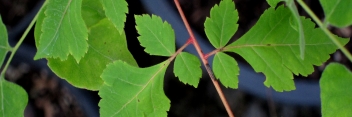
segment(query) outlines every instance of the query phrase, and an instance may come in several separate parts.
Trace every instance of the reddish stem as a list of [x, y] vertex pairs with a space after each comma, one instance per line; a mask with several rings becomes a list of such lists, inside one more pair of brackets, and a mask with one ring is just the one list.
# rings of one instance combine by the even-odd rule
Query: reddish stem
[[234, 117], [234, 116], [229, 105], [228, 104], [224, 95], [220, 87], [218, 82], [215, 78], [213, 74], [212, 70], [211, 70], [207, 60], [208, 59], [206, 58], [210, 56], [205, 56], [204, 55], [193, 33], [187, 21], [178, 1], [179, 0], [174, 0], [174, 1], [182, 19], [190, 36], [189, 42], [190, 40], [196, 49], [199, 55], [200, 56], [203, 63], [217, 91], [227, 112], [230, 117]]

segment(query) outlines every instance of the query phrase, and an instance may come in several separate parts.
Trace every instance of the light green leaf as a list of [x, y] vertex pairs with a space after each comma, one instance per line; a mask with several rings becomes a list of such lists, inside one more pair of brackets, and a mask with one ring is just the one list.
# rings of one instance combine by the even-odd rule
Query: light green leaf
[[26, 91], [21, 87], [16, 84], [6, 81], [1, 75], [0, 78], [0, 116], [3, 117], [23, 117], [24, 115], [24, 111], [28, 101], [28, 97]]
[[126, 13], [128, 13], [128, 5], [126, 1], [124, 0], [100, 0], [102, 4], [105, 11], [105, 13], [108, 18], [114, 25], [121, 34], [124, 30], [124, 24], [126, 20]]
[[214, 56], [213, 63], [213, 70], [215, 75], [219, 80], [220, 78], [221, 83], [226, 87], [234, 88], [238, 88], [238, 80], [239, 70], [238, 65], [234, 58], [224, 53], [220, 52], [219, 52]]
[[320, 80], [321, 95], [322, 107], [322, 113], [323, 117], [346, 117], [352, 115], [352, 104], [351, 106], [352, 100], [352, 91], [351, 93], [352, 87], [352, 72], [350, 71], [344, 66], [340, 64], [336, 63], [330, 63], [325, 69]]
[[[301, 59], [299, 50], [300, 44], [298, 38], [299, 35], [297, 31], [290, 26], [291, 12], [287, 8], [279, 7], [276, 11], [272, 8], [270, 8], [263, 14], [255, 25], [241, 38], [223, 49], [229, 51], [237, 53], [243, 57], [254, 69], [257, 72], [263, 72], [266, 77], [265, 86], [269, 87], [271, 86], [277, 91], [289, 91], [295, 89], [292, 73], [296, 75], [300, 74], [306, 76], [314, 71], [313, 65], [319, 66], [329, 58], [329, 54], [335, 52], [337, 48], [333, 42], [319, 29], [314, 29], [315, 25], [308, 19], [301, 18], [306, 41], [305, 58], [304, 60]], [[349, 40], [336, 37], [342, 44], [346, 44]]]
[[148, 116], [159, 117], [167, 117], [167, 112], [170, 107], [170, 101], [164, 93], [163, 89], [163, 85], [164, 75], [167, 67], [169, 63], [169, 60], [154, 66], [146, 68], [140, 68], [132, 66], [124, 62], [120, 61], [116, 61], [115, 63], [109, 64], [102, 74], [102, 77], [105, 83], [99, 91], [99, 94], [102, 99], [99, 103], [100, 111], [100, 116], [105, 117], [125, 117], [129, 116], [134, 117]]
[[182, 52], [176, 57], [174, 65], [174, 72], [175, 76], [179, 78], [179, 80], [186, 84], [187, 83], [195, 87], [197, 87], [200, 79], [202, 76], [202, 69], [200, 68], [201, 64], [198, 58], [194, 55], [186, 52]]
[[59, 58], [62, 60], [66, 60], [69, 54], [73, 56], [78, 63], [81, 58], [85, 55], [88, 50], [88, 46], [87, 42], [88, 36], [87, 29], [84, 23], [81, 13], [81, 8], [82, 0], [49, 0], [47, 4], [47, 8], [45, 11], [46, 18], [45, 16], [42, 26], [42, 35], [40, 36], [37, 54], [35, 55], [35, 59], [44, 58]]
[[320, 2], [323, 8], [325, 15], [325, 22], [326, 22], [338, 27], [344, 27], [348, 26], [352, 24], [352, 10], [351, 5], [352, 7], [352, 1], [350, 0], [320, 0]]
[[107, 64], [111, 63], [116, 60], [122, 60], [127, 62], [130, 64], [137, 66], [137, 64], [128, 50], [127, 45], [126, 39], [124, 33], [120, 34], [109, 20], [106, 18], [90, 28], [89, 39], [88, 41], [89, 47], [88, 53], [82, 59], [80, 63], [76, 63], [73, 57], [69, 56], [67, 60], [63, 61], [56, 59], [48, 59], [48, 64], [51, 69], [60, 77], [65, 79], [76, 87], [85, 88], [93, 90], [97, 90], [103, 85], [103, 81], [100, 77], [101, 74], [106, 67]]
[[135, 15], [135, 18], [137, 26], [136, 27], [138, 32], [141, 36], [137, 37], [140, 42], [142, 46], [146, 48], [145, 51], [146, 52], [152, 55], [169, 56], [170, 56], [175, 53], [175, 35], [171, 25], [166, 22], [163, 22], [161, 18], [157, 16], [153, 15], [151, 17], [148, 15], [144, 15], [138, 16], [140, 15]]
[[225, 46], [238, 29], [238, 24], [236, 24], [238, 20], [238, 14], [236, 9], [235, 11], [235, 6], [233, 1], [231, 0], [224, 0], [220, 2], [219, 6], [217, 5], [216, 5], [211, 9], [210, 14], [210, 18], [206, 18], [205, 24], [204, 25], [206, 34], [212, 45], [217, 48], [221, 48]]
[[9, 51], [10, 47], [8, 43], [8, 36], [6, 28], [2, 21], [1, 15], [0, 17], [0, 66], [2, 66], [4, 60], [8, 51]]
[[268, 4], [272, 7], [276, 7], [279, 2], [283, 0], [266, 0]]

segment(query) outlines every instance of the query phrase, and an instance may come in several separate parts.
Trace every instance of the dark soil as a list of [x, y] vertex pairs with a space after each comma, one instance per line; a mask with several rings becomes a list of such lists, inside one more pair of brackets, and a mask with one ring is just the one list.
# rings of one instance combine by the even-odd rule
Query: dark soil
[[86, 116], [80, 105], [76, 102], [78, 102], [75, 96], [69, 89], [59, 82], [59, 78], [53, 75], [49, 75], [47, 70], [43, 69], [37, 69], [32, 67], [27, 64], [23, 63], [15, 66], [10, 66], [6, 73], [6, 79], [10, 81], [14, 82], [18, 84], [24, 88], [28, 94], [29, 99], [28, 104], [25, 110], [25, 117], [84, 117]]

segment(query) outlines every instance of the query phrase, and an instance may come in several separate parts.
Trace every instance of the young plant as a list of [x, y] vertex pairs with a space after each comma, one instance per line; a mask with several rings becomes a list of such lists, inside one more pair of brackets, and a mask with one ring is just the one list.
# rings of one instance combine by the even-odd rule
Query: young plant
[[[126, 0], [74, 0], [47, 0], [15, 47], [9, 47], [5, 25], [0, 24], [0, 64], [4, 60], [6, 53], [11, 50], [11, 54], [4, 68], [1, 72], [0, 85], [1, 89], [0, 116], [21, 116], [28, 99], [24, 90], [20, 87], [5, 80], [4, 74], [14, 54], [31, 27], [35, 24], [35, 43], [38, 51], [34, 59], [46, 58], [49, 66], [53, 72], [76, 87], [98, 91], [101, 98], [99, 104], [101, 116], [166, 116], [170, 106], [170, 101], [164, 93], [163, 88], [164, 75], [167, 67], [174, 60], [174, 73], [181, 82], [197, 87], [202, 74], [201, 63], [202, 63], [211, 79], [229, 115], [234, 116], [219, 86], [218, 79], [225, 87], [238, 88], [238, 82], [239, 68], [235, 59], [228, 55], [227, 52], [232, 52], [240, 55], [251, 65], [256, 72], [262, 72], [266, 77], [264, 85], [280, 92], [295, 90], [293, 75], [307, 76], [314, 71], [313, 65], [319, 66], [329, 58], [329, 54], [333, 53], [339, 48], [348, 56], [352, 56], [342, 47], [350, 40], [337, 37], [329, 32], [326, 28], [330, 23], [335, 26], [347, 26], [352, 24], [351, 20], [338, 20], [351, 18], [350, 15], [343, 15], [347, 17], [340, 17], [339, 10], [347, 10], [347, 14], [352, 12], [345, 5], [351, 5], [352, 2], [331, 2], [327, 0], [320, 0], [327, 16], [327, 21], [322, 24], [301, 0], [297, 1], [313, 18], [321, 28], [317, 29], [311, 20], [299, 16], [293, 0], [285, 0], [287, 6], [278, 6], [275, 10], [276, 4], [281, 0], [267, 0], [272, 7], [266, 10], [255, 25], [245, 34], [236, 41], [228, 43], [230, 39], [238, 29], [238, 14], [233, 0], [223, 0], [211, 9], [210, 16], [205, 22], [205, 32], [210, 42], [216, 49], [209, 53], [203, 53], [189, 25], [177, 0], [174, 1], [176, 5], [190, 37], [180, 48], [176, 50], [175, 39], [175, 34], [170, 24], [155, 15], [135, 15], [137, 31], [140, 35], [138, 39], [146, 52], [152, 55], [165, 56], [170, 58], [159, 64], [144, 68], [140, 68], [127, 48], [125, 33], [123, 29], [128, 11]], [[347, 108], [341, 115], [348, 114], [352, 106], [344, 105], [338, 99], [345, 99], [342, 101], [350, 102], [351, 93], [343, 94], [352, 76], [348, 70], [337, 64], [330, 64], [324, 72], [321, 81], [323, 115], [329, 116], [328, 109], [336, 110], [341, 107]], [[188, 45], [192, 45], [196, 48], [199, 57], [183, 51]], [[328, 97], [332, 93], [340, 93], [339, 97], [334, 98]], [[213, 64], [209, 65], [208, 60], [209, 56], [214, 56]], [[339, 77], [347, 82], [335, 81], [332, 77]], [[340, 105], [331, 106], [330, 101]], [[335, 72], [342, 73], [337, 76]]]

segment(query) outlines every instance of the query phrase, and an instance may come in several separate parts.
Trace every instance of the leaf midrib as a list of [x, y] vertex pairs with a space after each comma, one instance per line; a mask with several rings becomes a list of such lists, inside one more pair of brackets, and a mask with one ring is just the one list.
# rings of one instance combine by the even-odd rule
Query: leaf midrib
[[330, 13], [328, 15], [327, 13], [326, 19], [329, 19], [333, 13], [334, 13], [336, 8], [339, 4], [341, 0], [337, 0], [337, 2], [333, 7]]
[[137, 94], [130, 99], [132, 100], [130, 100], [120, 108], [117, 112], [112, 115], [111, 116], [111, 117], [116, 115], [117, 114], [122, 110], [130, 103], [145, 89], [149, 84], [149, 83], [153, 81], [154, 79], [159, 73], [160, 72], [164, 69], [163, 68], [167, 66], [168, 63], [169, 65], [169, 62], [165, 63], [163, 63], [161, 64], [165, 64], [161, 66], [159, 70], [157, 70], [155, 74], [149, 79], [151, 80], [147, 80], [149, 81], [144, 85], [140, 91], [136, 93]]
[[[244, 44], [246, 45], [242, 45], [228, 46], [223, 49], [226, 50], [236, 48], [244, 48], [251, 47], [249, 48], [254, 47], [279, 47], [283, 46], [284, 47], [299, 46], [301, 44], [268, 44], [270, 45], [266, 44]], [[331, 45], [334, 43], [319, 43], [317, 44], [306, 44], [306, 46], [311, 46], [326, 45]]]
[[68, 10], [70, 5], [71, 5], [72, 0], [69, 0], [67, 5], [63, 13], [61, 14], [63, 14], [61, 19], [60, 20], [59, 24], [56, 29], [56, 31], [52, 38], [50, 39], [51, 41], [47, 45], [40, 53], [44, 52], [49, 46], [52, 47], [54, 46], [50, 46], [53, 41], [55, 40], [55, 43], [58, 38], [55, 36], [58, 34], [59, 28], [60, 30], [64, 17], [65, 19], [65, 14], [66, 14]]
[[[158, 41], [169, 53], [169, 54], [173, 54], [172, 53], [164, 44], [164, 43], [161, 42], [161, 38], [160, 40], [158, 36], [156, 36], [156, 34], [147, 26], [145, 26], [148, 30]], [[164, 25], [163, 23], [163, 29], [164, 27], [165, 23]]]

